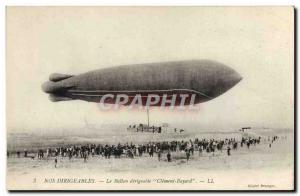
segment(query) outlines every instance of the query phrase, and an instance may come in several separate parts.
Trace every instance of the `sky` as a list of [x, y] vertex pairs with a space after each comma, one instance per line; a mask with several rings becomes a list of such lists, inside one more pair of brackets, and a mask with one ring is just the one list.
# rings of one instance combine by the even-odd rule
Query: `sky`
[[243, 80], [224, 94], [208, 102], [199, 105], [199, 111], [179, 111], [161, 110], [154, 108], [150, 108], [150, 119], [153, 124], [167, 123], [192, 123], [213, 128], [218, 126], [223, 128], [247, 126], [292, 128], [294, 123], [294, 38], [293, 7], [132, 7], [7, 7], [6, 56], [6, 78], [7, 126], [8, 132], [45, 132], [49, 130], [71, 129], [86, 126], [86, 122], [100, 126], [104, 124], [129, 124], [147, 122], [146, 111], [130, 110], [124, 109], [116, 111], [101, 111], [96, 103], [91, 103], [80, 101], [51, 102], [48, 97], [41, 89], [41, 84], [48, 80], [49, 75], [54, 72], [75, 75], [97, 69], [127, 64], [196, 59], [208, 59], [220, 62], [232, 68], [242, 75]]

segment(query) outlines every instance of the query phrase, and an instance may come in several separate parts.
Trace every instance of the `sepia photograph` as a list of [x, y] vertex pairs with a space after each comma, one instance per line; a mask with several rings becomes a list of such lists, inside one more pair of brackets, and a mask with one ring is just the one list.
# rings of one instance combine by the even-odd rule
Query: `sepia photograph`
[[12, 191], [213, 191], [295, 191], [295, 79], [294, 28], [295, 8], [291, 6], [189, 6], [182, 7], [160, 6], [6, 6], [6, 189]]

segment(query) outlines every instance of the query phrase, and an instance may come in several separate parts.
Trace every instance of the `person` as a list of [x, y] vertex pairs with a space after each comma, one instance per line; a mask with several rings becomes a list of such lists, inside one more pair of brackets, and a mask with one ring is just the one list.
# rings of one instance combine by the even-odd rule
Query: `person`
[[161, 150], [159, 149], [157, 154], [158, 156], [158, 161], [160, 161], [161, 157]]
[[233, 149], [236, 150], [237, 150], [237, 146], [238, 146], [236, 141], [233, 145]]
[[70, 150], [68, 154], [69, 155], [69, 159], [71, 162], [72, 156], [72, 152]]
[[213, 156], [214, 156], [215, 148], [214, 144], [213, 146], [212, 144], [211, 148], [210, 152], [211, 151]]
[[231, 155], [230, 152], [231, 149], [228, 145], [227, 150], [227, 155], [230, 156]]
[[57, 158], [56, 156], [54, 161], [55, 163], [55, 168], [57, 168], [57, 161], [58, 163]]
[[189, 150], [193, 157], [194, 153], [194, 145], [191, 145], [191, 146], [190, 150]]
[[138, 149], [138, 153], [140, 157], [142, 156], [143, 152], [142, 148], [139, 144]]
[[84, 162], [87, 162], [87, 152], [85, 151], [83, 156], [84, 160]]
[[199, 156], [202, 156], [202, 146], [199, 146]]
[[186, 155], [187, 163], [189, 161], [190, 155], [190, 151], [188, 150], [186, 150]]
[[171, 162], [171, 156], [170, 151], [168, 151], [167, 156], [167, 161], [170, 162]]
[[152, 146], [149, 151], [149, 156], [152, 157], [153, 157], [154, 150]]

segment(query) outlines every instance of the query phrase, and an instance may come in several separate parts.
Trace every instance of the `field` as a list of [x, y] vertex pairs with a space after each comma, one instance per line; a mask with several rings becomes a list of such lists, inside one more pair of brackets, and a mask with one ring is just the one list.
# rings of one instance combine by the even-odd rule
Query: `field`
[[[229, 138], [233, 137], [238, 138], [246, 134], [254, 136], [262, 135], [264, 139], [261, 145], [251, 146], [249, 150], [245, 147], [232, 150], [232, 156], [226, 156], [226, 151], [218, 152], [213, 156], [204, 152], [200, 157], [197, 151], [188, 162], [184, 159], [186, 155], [182, 152], [172, 153], [172, 162], [166, 162], [166, 154], [162, 154], [162, 160], [158, 161], [157, 155], [151, 157], [147, 154], [142, 157], [136, 157], [133, 159], [125, 158], [115, 159], [117, 158], [106, 159], [103, 157], [89, 157], [85, 164], [82, 159], [78, 158], [70, 160], [67, 158], [59, 158], [57, 168], [54, 167], [54, 158], [50, 158], [46, 160], [40, 160], [36, 159], [11, 157], [7, 159], [7, 174], [8, 188], [27, 189], [33, 188], [39, 182], [39, 189], [110, 189], [114, 188], [125, 189], [146, 189], [151, 187], [151, 184], [139, 184], [138, 186], [128, 183], [114, 183], [113, 187], [110, 183], [105, 183], [109, 179], [122, 179], [126, 180], [135, 179], [148, 179], [157, 180], [157, 178], [168, 179], [180, 178], [196, 180], [198, 182], [188, 185], [184, 184], [179, 186], [175, 186], [170, 184], [163, 184], [163, 189], [183, 189], [187, 188], [192, 189], [229, 189], [234, 186], [238, 189], [247, 189], [251, 190], [252, 186], [260, 185], [253, 190], [266, 189], [266, 187], [261, 187], [263, 184], [270, 185], [267, 189], [291, 189], [293, 186], [293, 169], [294, 165], [293, 152], [293, 135], [292, 131], [273, 130], [258, 130], [247, 133], [242, 133], [237, 131], [225, 132], [202, 132], [197, 135], [190, 133], [177, 134], [173, 133], [165, 134], [139, 133], [129, 133], [113, 137], [107, 134], [106, 137], [63, 137], [39, 139], [31, 146], [31, 149], [36, 149], [43, 146], [50, 146], [66, 144], [92, 143], [103, 142], [108, 143], [125, 142], [130, 142], [141, 143], [147, 141], [192, 139], [196, 137], [201, 138]], [[76, 184], [53, 184], [45, 183], [45, 179], [72, 178], [79, 178], [77, 177], [95, 179], [98, 183], [87, 184], [79, 186]], [[24, 141], [14, 145], [10, 144], [10, 149], [29, 148], [29, 146], [23, 145]], [[280, 138], [269, 147], [268, 136], [277, 135]], [[210, 179], [214, 179], [214, 186], [206, 181]]]

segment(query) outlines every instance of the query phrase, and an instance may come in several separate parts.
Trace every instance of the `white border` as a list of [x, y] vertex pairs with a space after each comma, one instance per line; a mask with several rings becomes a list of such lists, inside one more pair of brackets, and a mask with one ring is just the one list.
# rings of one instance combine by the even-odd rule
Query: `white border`
[[257, 0], [229, 0], [171, 0], [115, 0], [71, 0], [56, 0], [48, 1], [28, 0], [24, 1], [20, 0], [3, 0], [0, 4], [9, 5], [26, 5], [30, 6], [31, 5], [110, 5], [114, 6], [119, 5], [155, 5], [159, 6], [174, 5], [183, 6], [188, 5], [211, 6], [227, 6], [233, 5], [235, 6], [242, 5], [246, 6], [247, 5], [251, 6], [260, 5], [293, 5], [298, 4], [296, 0]]
[[[182, 6], [191, 6], [195, 5], [200, 6], [238, 6], [273, 5], [294, 5], [298, 10], [298, 14], [299, 16], [300, 0], [245, 0], [241, 1], [237, 0], [122, 0], [104, 0], [100, 1], [92, 0], [54, 0], [50, 1], [28, 0], [0, 0], [0, 25], [1, 29], [0, 34], [0, 51], [1, 49], [0, 58], [1, 65], [0, 74], [0, 113], [1, 117], [0, 128], [1, 149], [0, 158], [0, 182], [1, 186], [0, 195], [6, 195], [11, 194], [6, 191], [5, 174], [6, 176], [6, 121], [5, 117], [6, 115], [5, 94], [6, 90], [5, 77], [5, 6], [15, 6], [19, 5], [28, 6], [52, 6], [56, 5], [65, 6], [77, 5], [86, 6], [98, 5], [113, 6], [121, 5], [126, 6], [134, 5], [135, 6], [144, 6], [148, 5], [155, 6], [165, 6], [169, 5]], [[299, 83], [297, 86], [297, 90], [299, 93]], [[299, 152], [297, 149], [297, 156], [299, 159]], [[59, 195], [67, 194], [65, 193], [56, 193]], [[299, 28], [299, 20], [297, 20], [297, 25]], [[298, 136], [297, 141], [299, 141], [299, 133], [296, 135]], [[81, 196], [88, 193], [80, 193]], [[299, 49], [296, 55], [300, 56], [299, 55]], [[290, 193], [284, 193], [284, 195], [288, 195]], [[299, 76], [299, 67], [298, 69], [298, 78]], [[261, 192], [257, 195], [263, 195]], [[27, 194], [25, 193], [21, 193], [20, 195]], [[39, 193], [35, 195], [43, 194], [44, 193]], [[299, 114], [297, 120], [299, 122], [299, 118]], [[108, 193], [100, 193], [105, 195]], [[208, 195], [216, 195], [216, 193]], [[297, 168], [299, 171], [299, 164]], [[299, 189], [299, 182], [297, 186]]]

